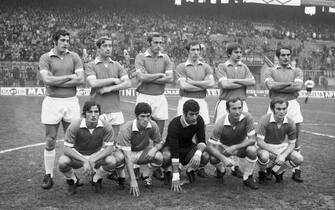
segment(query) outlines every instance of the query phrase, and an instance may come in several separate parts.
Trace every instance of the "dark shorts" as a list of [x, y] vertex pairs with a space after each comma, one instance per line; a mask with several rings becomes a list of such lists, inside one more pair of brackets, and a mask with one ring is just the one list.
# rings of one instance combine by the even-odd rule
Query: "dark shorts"
[[[182, 165], [187, 165], [194, 155], [197, 150], [198, 149], [196, 144], [192, 144], [190, 147], [186, 148], [179, 148], [178, 152], [179, 156], [179, 160]], [[165, 150], [171, 152], [169, 146], [165, 145], [163, 149], [163, 154]]]

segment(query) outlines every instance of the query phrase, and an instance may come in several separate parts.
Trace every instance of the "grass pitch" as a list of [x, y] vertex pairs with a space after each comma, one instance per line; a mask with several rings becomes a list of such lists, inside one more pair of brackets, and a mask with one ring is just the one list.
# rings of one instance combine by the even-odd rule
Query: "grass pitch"
[[[291, 172], [285, 173], [283, 183], [277, 184], [273, 182], [263, 186], [258, 190], [253, 191], [243, 186], [240, 179], [227, 175], [223, 184], [211, 176], [205, 179], [197, 177], [195, 184], [183, 186], [183, 193], [174, 193], [160, 181], [154, 179], [154, 188], [148, 191], [139, 180], [141, 195], [137, 198], [130, 196], [128, 187], [123, 191], [116, 190], [116, 184], [105, 178], [103, 182], [104, 193], [100, 195], [94, 193], [86, 177], [79, 173], [79, 177], [85, 182], [84, 186], [78, 189], [78, 193], [72, 197], [66, 194], [67, 186], [61, 174], [56, 169], [54, 178], [55, 184], [51, 190], [43, 190], [40, 186], [44, 174], [43, 153], [44, 146], [40, 144], [32, 147], [11, 151], [7, 149], [42, 143], [44, 138], [44, 128], [40, 121], [40, 111], [43, 97], [11, 96], [0, 96], [0, 182], [0, 209], [335, 209], [335, 157], [334, 153], [335, 145], [335, 99], [320, 99], [310, 98], [308, 105], [303, 103], [303, 99], [299, 99], [304, 118], [304, 122], [300, 136], [304, 158], [304, 163], [302, 167], [305, 182], [301, 184], [296, 183], [290, 178]], [[256, 122], [266, 112], [269, 100], [261, 97], [248, 98], [249, 109]], [[135, 97], [122, 97], [122, 109], [126, 120], [132, 120]], [[175, 117], [178, 97], [168, 97], [170, 119]], [[216, 97], [207, 97], [211, 116], [213, 114]], [[63, 147], [61, 142], [57, 144], [57, 158], [61, 153]], [[213, 126], [209, 124], [206, 134], [206, 138], [210, 137]], [[209, 165], [205, 168], [209, 175], [213, 175], [213, 167]], [[62, 127], [59, 129], [58, 140], [63, 138]], [[81, 106], [88, 97], [81, 97]], [[254, 175], [257, 179], [257, 171]]]

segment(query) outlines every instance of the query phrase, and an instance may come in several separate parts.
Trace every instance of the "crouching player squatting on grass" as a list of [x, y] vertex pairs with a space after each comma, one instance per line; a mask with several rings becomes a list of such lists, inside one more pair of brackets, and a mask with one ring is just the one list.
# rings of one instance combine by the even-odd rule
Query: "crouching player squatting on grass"
[[[209, 156], [207, 152], [205, 152], [206, 147], [205, 138], [205, 123], [203, 119], [199, 114], [200, 107], [197, 101], [192, 99], [186, 101], [183, 105], [183, 114], [173, 119], [168, 126], [167, 137], [163, 150], [163, 157], [164, 161], [163, 168], [165, 169], [164, 176], [164, 184], [169, 184], [172, 177], [171, 190], [178, 192], [181, 191], [180, 175], [179, 170], [179, 165], [180, 163], [186, 167], [186, 173], [190, 182], [193, 183], [195, 179], [195, 171], [204, 166], [209, 162]], [[172, 163], [172, 175], [171, 172], [171, 161]]]
[[[274, 174], [277, 182], [281, 182], [283, 179], [283, 174], [288, 165], [284, 162], [288, 161], [293, 167], [299, 166], [303, 161], [303, 156], [298, 151], [294, 150], [296, 141], [296, 126], [292, 119], [287, 116], [288, 102], [282, 98], [276, 97], [269, 102], [272, 113], [264, 115], [260, 120], [259, 127], [257, 133], [258, 157], [258, 161], [260, 166], [259, 177], [259, 183], [264, 183], [267, 179], [271, 179], [270, 172]], [[287, 136], [288, 142], [286, 139]]]
[[144, 182], [144, 187], [151, 187], [152, 184], [151, 179], [154, 170], [161, 166], [163, 162], [163, 157], [161, 152], [158, 151], [163, 147], [163, 143], [158, 125], [151, 119], [152, 110], [149, 104], [141, 102], [135, 106], [135, 111], [136, 119], [126, 122], [121, 128], [119, 136], [117, 142], [117, 147], [121, 149], [124, 155], [127, 168], [130, 179], [130, 193], [138, 197], [140, 193], [137, 181], [135, 175], [133, 165], [136, 164], [140, 165], [142, 173], [142, 178]]
[[71, 123], [65, 134], [64, 147], [64, 154], [59, 159], [59, 169], [64, 175], [67, 181], [69, 194], [75, 194], [77, 186], [81, 186], [81, 185], [73, 169], [78, 169], [84, 166], [84, 174], [92, 177], [92, 185], [94, 186], [95, 192], [100, 193], [102, 190], [102, 180], [107, 171], [113, 170], [118, 166], [122, 167], [124, 164], [124, 158], [123, 154], [120, 150], [116, 150], [112, 145], [113, 137], [113, 130], [111, 125], [104, 121], [99, 119], [101, 112], [100, 105], [93, 101], [86, 101], [83, 107], [82, 118]]
[[217, 178], [222, 179], [225, 173], [225, 166], [229, 167], [233, 165], [233, 160], [229, 157], [234, 156], [241, 158], [239, 162], [239, 168], [242, 173], [244, 185], [252, 189], [258, 189], [258, 186], [252, 176], [256, 161], [257, 161], [257, 149], [255, 145], [255, 130], [253, 124], [253, 117], [247, 112], [242, 112], [243, 108], [243, 101], [239, 98], [231, 98], [226, 101], [227, 114], [220, 118], [215, 124], [212, 135], [208, 141], [207, 150], [210, 155], [210, 163], [216, 167]]

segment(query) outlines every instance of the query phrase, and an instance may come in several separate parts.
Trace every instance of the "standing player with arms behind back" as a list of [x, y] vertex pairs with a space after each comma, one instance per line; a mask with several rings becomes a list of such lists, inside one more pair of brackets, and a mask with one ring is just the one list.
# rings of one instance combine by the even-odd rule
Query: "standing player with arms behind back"
[[80, 85], [84, 84], [84, 74], [82, 61], [77, 53], [68, 50], [70, 41], [70, 33], [64, 30], [59, 30], [53, 34], [52, 39], [54, 47], [51, 51], [44, 54], [40, 57], [39, 66], [41, 76], [43, 81], [46, 86], [46, 96], [42, 102], [41, 122], [45, 125], [46, 137], [45, 136], [46, 146], [44, 152], [45, 173], [42, 186], [43, 189], [50, 189], [53, 185], [53, 172], [56, 153], [55, 151], [56, 139], [59, 125], [61, 121], [63, 126], [64, 134], [72, 119], [80, 118], [80, 108], [78, 100], [76, 96], [76, 87]]

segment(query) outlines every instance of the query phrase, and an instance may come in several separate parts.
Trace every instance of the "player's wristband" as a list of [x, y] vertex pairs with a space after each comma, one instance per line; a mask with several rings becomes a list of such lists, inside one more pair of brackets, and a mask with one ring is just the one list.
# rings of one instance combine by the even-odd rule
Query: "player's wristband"
[[201, 157], [202, 153], [200, 150], [197, 150], [195, 153], [196, 156]]
[[178, 173], [173, 173], [172, 176], [172, 181], [179, 181], [180, 179], [180, 174]]

